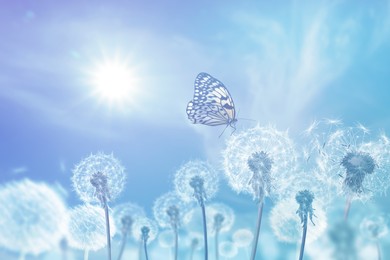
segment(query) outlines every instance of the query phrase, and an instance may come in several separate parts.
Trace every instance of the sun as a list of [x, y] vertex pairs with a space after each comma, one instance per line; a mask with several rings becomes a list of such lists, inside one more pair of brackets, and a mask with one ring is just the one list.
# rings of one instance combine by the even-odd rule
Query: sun
[[113, 60], [107, 60], [103, 62], [97, 64], [94, 68], [91, 74], [92, 83], [93, 89], [93, 93], [103, 102], [107, 102], [110, 106], [117, 105], [122, 106], [131, 101], [135, 94], [136, 90], [136, 86], [137, 80], [134, 72], [130, 66], [126, 62], [117, 59]]

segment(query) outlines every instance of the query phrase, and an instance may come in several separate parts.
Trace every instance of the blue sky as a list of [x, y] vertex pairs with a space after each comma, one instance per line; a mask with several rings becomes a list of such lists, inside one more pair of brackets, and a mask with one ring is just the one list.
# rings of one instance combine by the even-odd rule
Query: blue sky
[[[224, 82], [232, 95], [240, 117], [253, 119], [262, 124], [273, 124], [282, 130], [289, 129], [292, 134], [299, 134], [313, 119], [338, 118], [349, 124], [359, 122], [374, 130], [390, 132], [390, 119], [388, 111], [389, 92], [390, 28], [390, 1], [384, 1], [236, 1], [88, 1], [1, 1], [0, 16], [0, 126], [1, 135], [0, 158], [0, 182], [26, 177], [61, 184], [69, 193], [69, 205], [80, 203], [70, 186], [71, 168], [83, 158], [98, 151], [111, 152], [122, 161], [128, 172], [128, 184], [120, 201], [132, 200], [143, 205], [149, 210], [156, 197], [172, 188], [172, 176], [181, 165], [191, 159], [206, 159], [218, 166], [221, 161], [220, 153], [228, 134], [218, 138], [223, 128], [192, 125], [186, 117], [185, 108], [193, 93], [193, 82], [198, 73], [204, 71]], [[136, 79], [133, 87], [134, 91], [127, 103], [119, 105], [109, 104], [95, 95], [91, 80], [91, 70], [101, 62], [115, 59], [127, 64]], [[238, 130], [253, 126], [253, 122], [241, 120], [238, 124]], [[221, 197], [235, 198], [228, 188], [224, 188]]]

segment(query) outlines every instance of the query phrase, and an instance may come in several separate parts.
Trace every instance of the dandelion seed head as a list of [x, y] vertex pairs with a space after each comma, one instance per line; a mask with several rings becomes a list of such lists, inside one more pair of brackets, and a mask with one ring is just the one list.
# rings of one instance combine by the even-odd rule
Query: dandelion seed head
[[346, 174], [345, 172], [345, 177], [343, 183], [345, 189], [353, 193], [363, 193], [363, 183], [364, 179], [367, 174], [372, 174], [375, 168], [375, 162], [371, 155], [367, 153], [363, 152], [349, 152], [342, 158], [341, 165], [345, 168]]
[[[106, 226], [106, 222], [104, 210], [102, 208], [95, 206], [86, 204], [84, 205], [78, 206], [70, 210], [70, 214], [68, 236], [69, 245], [74, 248], [83, 250], [87, 250], [96, 251], [106, 246], [107, 242]], [[114, 236], [116, 231], [116, 227], [110, 216], [110, 232], [111, 236]]]
[[[278, 201], [271, 211], [270, 216], [270, 221], [272, 230], [275, 236], [281, 241], [293, 243], [299, 241], [302, 235], [302, 226], [300, 217], [296, 214], [297, 210], [297, 205], [293, 198], [286, 200]], [[314, 241], [320, 237], [325, 231], [327, 226], [327, 220], [325, 212], [321, 206], [314, 201], [313, 204], [313, 208], [315, 208], [316, 221], [315, 225], [309, 221], [307, 225], [308, 227], [306, 242], [310, 243]]]
[[175, 190], [179, 197], [186, 202], [194, 201], [199, 202], [200, 199], [204, 201], [212, 198], [217, 193], [219, 181], [217, 173], [208, 163], [201, 161], [195, 160], [197, 161], [190, 161], [183, 165], [176, 173], [174, 179]]
[[248, 247], [252, 243], [254, 236], [251, 230], [244, 228], [240, 229], [239, 229], [234, 232], [232, 238], [233, 242], [235, 243], [237, 247]]
[[113, 208], [113, 216], [115, 223], [116, 226], [118, 230], [121, 230], [121, 234], [130, 233], [132, 229], [132, 226], [135, 220], [139, 218], [147, 216], [146, 215], [144, 209], [138, 205], [133, 203], [127, 202], [128, 203], [123, 203], [118, 205]]
[[0, 246], [12, 251], [28, 253], [36, 255], [49, 250], [57, 246], [66, 232], [68, 220], [68, 215], [66, 207], [63, 201], [53, 188], [42, 182], [35, 182], [28, 179], [10, 182], [0, 187], [0, 242]]
[[371, 216], [363, 219], [360, 225], [360, 229], [363, 234], [368, 238], [375, 240], [379, 239], [387, 235], [388, 233], [388, 227], [385, 218], [382, 216]]
[[302, 190], [297, 193], [295, 197], [296, 201], [299, 205], [299, 207], [297, 211], [296, 212], [300, 218], [302, 226], [306, 226], [307, 224], [307, 218], [309, 217], [313, 225], [314, 225], [313, 219], [312, 218], [314, 214], [313, 212], [314, 212], [312, 205], [314, 199], [314, 195], [311, 191], [307, 190]]
[[154, 217], [158, 223], [160, 227], [164, 228], [169, 227], [178, 227], [182, 225], [187, 223], [188, 219], [185, 218], [185, 214], [191, 209], [193, 204], [189, 203], [185, 203], [175, 192], [167, 192], [155, 200], [153, 207], [153, 211]]
[[222, 233], [230, 231], [230, 230], [234, 223], [235, 219], [235, 215], [233, 210], [228, 206], [222, 203], [213, 203], [206, 206], [206, 210], [207, 214], [206, 219], [208, 227], [209, 233], [211, 236], [214, 235], [217, 230]]
[[[365, 201], [369, 199], [375, 194], [385, 194], [390, 184], [390, 174], [386, 171], [390, 166], [390, 145], [384, 141], [383, 134], [378, 137], [373, 137], [369, 130], [360, 124], [355, 127], [345, 127], [339, 126], [334, 129], [328, 129], [325, 127], [319, 127], [318, 133], [313, 133], [312, 139], [317, 140], [310, 143], [324, 143], [320, 146], [314, 146], [312, 150], [322, 178], [332, 185], [336, 190], [338, 194], [342, 194], [355, 199], [359, 199]], [[323, 128], [327, 129], [324, 132]]]
[[278, 188], [284, 192], [279, 193], [277, 199], [282, 200], [294, 198], [298, 192], [305, 190], [310, 190], [315, 197], [317, 202], [322, 205], [325, 209], [331, 204], [335, 197], [335, 189], [328, 180], [321, 177], [318, 170], [314, 169], [311, 171], [305, 171], [301, 169], [296, 172], [294, 172], [292, 177], [290, 177], [288, 183], [281, 183], [285, 186], [281, 186]]
[[220, 255], [226, 258], [231, 258], [235, 257], [238, 253], [238, 249], [235, 243], [228, 241], [224, 241], [219, 244], [219, 251]]
[[297, 153], [294, 148], [292, 140], [288, 136], [287, 132], [281, 132], [272, 127], [265, 127], [257, 126], [230, 137], [226, 144], [226, 148], [223, 153], [224, 162], [223, 163], [226, 177], [231, 188], [238, 193], [244, 193], [252, 195], [253, 199], [262, 201], [262, 197], [271, 195], [279, 192], [278, 187], [285, 182], [288, 182], [289, 174], [296, 166]]
[[124, 172], [124, 168], [119, 161], [111, 154], [98, 153], [92, 154], [81, 161], [73, 168], [72, 184], [76, 192], [82, 201], [86, 203], [102, 203], [103, 196], [107, 201], [114, 200], [120, 193], [124, 187], [126, 176]]
[[203, 247], [203, 234], [198, 232], [192, 231], [191, 232], [190, 231], [186, 237], [185, 236], [184, 243], [182, 244], [188, 248], [190, 248], [195, 251], [201, 250]]
[[153, 241], [156, 237], [158, 233], [158, 227], [157, 223], [153, 220], [145, 217], [141, 217], [134, 221], [132, 231], [134, 239], [138, 241], [143, 241], [143, 239], [147, 238], [146, 242], [149, 243]]

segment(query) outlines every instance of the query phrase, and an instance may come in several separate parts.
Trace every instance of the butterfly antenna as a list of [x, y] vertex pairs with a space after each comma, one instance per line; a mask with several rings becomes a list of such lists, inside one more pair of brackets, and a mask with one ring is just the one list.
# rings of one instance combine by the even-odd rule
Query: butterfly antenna
[[219, 136], [219, 139], [221, 137], [229, 125], [228, 123], [222, 132]]
[[252, 121], [257, 122], [257, 120], [244, 118], [238, 118], [236, 119], [243, 120]]
[[250, 119], [244, 118], [240, 118], [238, 117], [240, 110], [238, 110], [237, 113], [237, 119], [241, 120], [245, 120], [252, 121], [256, 122], [257, 120]]

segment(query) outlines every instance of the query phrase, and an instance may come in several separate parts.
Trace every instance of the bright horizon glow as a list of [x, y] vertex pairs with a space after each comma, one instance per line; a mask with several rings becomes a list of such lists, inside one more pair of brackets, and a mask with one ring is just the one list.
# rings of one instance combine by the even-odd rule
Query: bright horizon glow
[[101, 63], [96, 66], [91, 74], [92, 81], [92, 85], [94, 89], [94, 93], [102, 102], [107, 103], [111, 106], [113, 105], [118, 106], [116, 105], [122, 106], [128, 104], [133, 98], [136, 93], [136, 78], [132, 70], [127, 63], [122, 61], [116, 60], [108, 60]]

